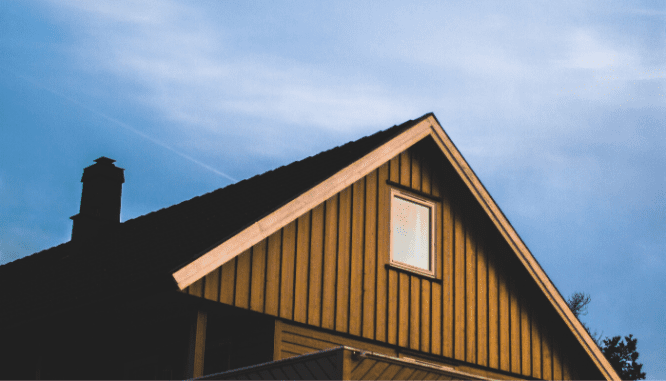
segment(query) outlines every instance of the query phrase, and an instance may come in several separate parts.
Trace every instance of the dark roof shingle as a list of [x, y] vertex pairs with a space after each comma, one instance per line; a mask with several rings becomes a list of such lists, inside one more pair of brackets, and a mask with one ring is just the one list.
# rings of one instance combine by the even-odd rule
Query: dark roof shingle
[[171, 276], [173, 272], [295, 198], [432, 114], [416, 119], [304, 159], [183, 202], [122, 223], [106, 243], [83, 247], [68, 242], [7, 264], [0, 266], [0, 324], [5, 326], [29, 317], [65, 309], [84, 303], [126, 293], [149, 292], [161, 289], [176, 288]]

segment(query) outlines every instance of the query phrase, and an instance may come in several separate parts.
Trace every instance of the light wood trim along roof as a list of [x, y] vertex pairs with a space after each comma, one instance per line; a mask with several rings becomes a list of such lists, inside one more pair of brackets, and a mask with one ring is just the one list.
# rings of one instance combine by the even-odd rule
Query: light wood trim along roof
[[185, 288], [310, 210], [377, 168], [387, 161], [427, 136], [431, 136], [451, 164], [494, 224], [562, 318], [605, 377], [610, 380], [620, 380], [618, 376], [582, 325], [569, 309], [565, 301], [478, 178], [433, 115], [430, 116], [400, 134], [280, 208], [276, 210], [172, 274], [180, 289]]

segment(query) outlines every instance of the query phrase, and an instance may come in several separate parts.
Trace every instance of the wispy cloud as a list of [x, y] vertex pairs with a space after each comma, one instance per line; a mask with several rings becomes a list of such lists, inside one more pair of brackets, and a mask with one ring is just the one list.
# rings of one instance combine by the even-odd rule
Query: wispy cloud
[[666, 18], [666, 10], [646, 9], [638, 8], [634, 8], [636, 9], [631, 9], [630, 12], [631, 13], [642, 16], [652, 16], [657, 17]]
[[[66, 95], [42, 85], [33, 79], [22, 75], [16, 75], [20, 78], [29, 83], [63, 99], [105, 119], [113, 124], [131, 132], [132, 133], [181, 157], [233, 182], [237, 182], [238, 180], [204, 163], [181, 151], [174, 148], [170, 145], [158, 140], [126, 123], [119, 120], [91, 107], [86, 104]], [[0, 191], [2, 188], [2, 182], [0, 177]]]
[[597, 69], [613, 67], [611, 66], [619, 67], [621, 62], [625, 65], [631, 65], [633, 69], [637, 64], [636, 60], [631, 53], [624, 51], [620, 52], [618, 48], [610, 46], [596, 36], [592, 31], [583, 29], [577, 29], [572, 31], [566, 36], [570, 49], [567, 60], [563, 62], [564, 66], [570, 68]]
[[88, 70], [96, 71], [102, 69], [141, 85], [144, 91], [135, 95], [136, 99], [150, 105], [163, 113], [167, 118], [191, 127], [217, 129], [222, 115], [262, 115], [267, 119], [291, 124], [342, 131], [349, 131], [357, 127], [383, 122], [390, 123], [417, 112], [407, 98], [395, 95], [387, 96], [389, 92], [376, 83], [341, 77], [307, 63], [268, 54], [259, 55], [241, 52], [228, 32], [213, 22], [202, 10], [190, 5], [167, 1], [152, 4], [148, 2], [114, 3], [73, 1], [65, 3], [82, 19], [74, 21], [84, 27], [89, 37], [78, 49], [79, 62], [85, 62]]
[[[87, 70], [101, 70], [141, 86], [129, 96], [148, 105], [195, 136], [197, 131], [233, 133], [223, 122], [228, 116], [262, 118], [276, 125], [290, 125], [346, 133], [355, 129], [379, 124], [384, 126], [434, 110], [444, 111], [438, 116], [450, 130], [465, 129], [458, 143], [483, 167], [491, 168], [508, 163], [520, 151], [527, 171], [544, 156], [558, 159], [552, 165], [566, 165], [580, 156], [564, 149], [571, 141], [590, 142], [595, 135], [594, 124], [579, 119], [587, 112], [604, 112], [610, 107], [639, 107], [631, 80], [656, 73], [640, 66], [640, 54], [590, 26], [577, 26], [568, 20], [568, 13], [555, 7], [547, 12], [537, 12], [529, 6], [489, 9], [484, 12], [461, 6], [454, 10], [459, 16], [443, 22], [431, 13], [446, 12], [448, 6], [434, 7], [436, 11], [412, 6], [390, 14], [376, 7], [360, 13], [383, 21], [388, 27], [377, 32], [364, 29], [359, 13], [344, 14], [358, 44], [367, 48], [367, 54], [406, 62], [414, 71], [433, 70], [438, 85], [418, 91], [395, 93], [370, 76], [341, 76], [329, 66], [312, 64], [287, 54], [256, 52], [238, 45], [238, 30], [227, 29], [196, 3], [160, 2], [115, 3], [74, 1], [66, 3], [76, 16], [70, 21], [86, 31], [78, 50], [79, 63], [87, 62]], [[259, 123], [243, 125], [247, 134], [255, 133]], [[216, 144], [195, 143], [197, 147], [215, 151]], [[526, 141], [540, 146], [525, 149]], [[408, 20], [421, 20], [417, 26]]]

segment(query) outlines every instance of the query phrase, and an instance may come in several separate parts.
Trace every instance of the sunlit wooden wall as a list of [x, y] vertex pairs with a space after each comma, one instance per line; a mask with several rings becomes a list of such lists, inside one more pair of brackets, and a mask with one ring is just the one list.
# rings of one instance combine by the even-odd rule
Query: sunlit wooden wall
[[[189, 287], [185, 292], [212, 300], [330, 330], [535, 378], [556, 379], [590, 378], [591, 363], [518, 261], [432, 142], [423, 141], [399, 155]], [[389, 180], [437, 199], [436, 222], [436, 280], [385, 267], [389, 260]]]

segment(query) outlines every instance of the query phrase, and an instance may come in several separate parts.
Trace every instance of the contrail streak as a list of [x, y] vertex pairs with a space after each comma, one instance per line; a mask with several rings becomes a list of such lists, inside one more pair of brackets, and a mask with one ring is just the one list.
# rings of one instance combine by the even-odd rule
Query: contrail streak
[[88, 111], [98, 115], [149, 141], [170, 151], [181, 157], [194, 163], [206, 169], [235, 183], [238, 180], [192, 157], [175, 149], [172, 147], [148, 135], [121, 121], [92, 108], [68, 96], [46, 87], [40, 84], [31, 78], [14, 73], [11, 73], [37, 87], [41, 88], [78, 106]]

